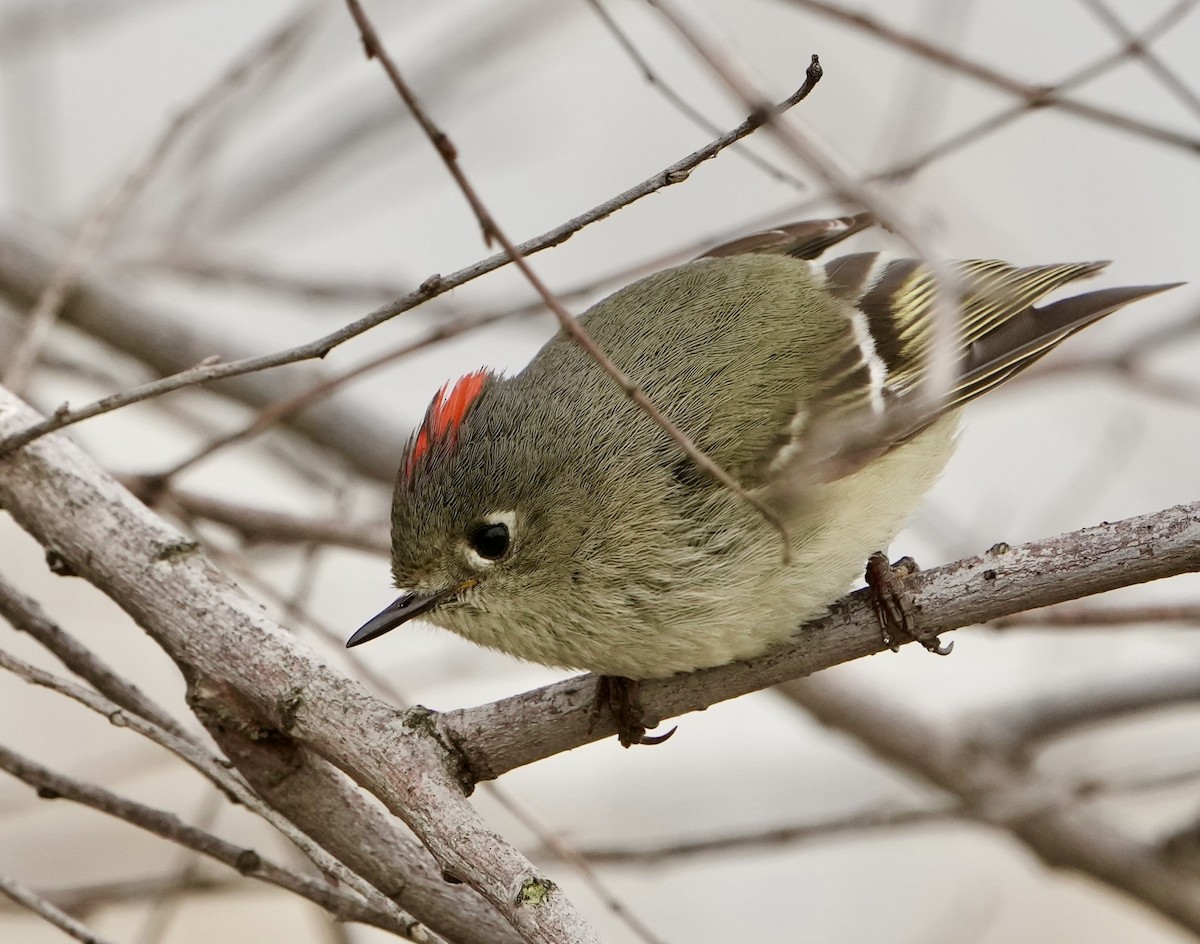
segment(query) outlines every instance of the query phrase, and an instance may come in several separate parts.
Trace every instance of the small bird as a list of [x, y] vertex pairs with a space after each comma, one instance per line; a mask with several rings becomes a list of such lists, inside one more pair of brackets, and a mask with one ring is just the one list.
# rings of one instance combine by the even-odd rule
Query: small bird
[[[524, 660], [634, 681], [756, 657], [785, 640], [849, 590], [872, 553], [888, 546], [951, 456], [960, 406], [1029, 366], [1072, 334], [1125, 305], [1174, 286], [1166, 285], [1103, 289], [1034, 307], [1045, 295], [1108, 264], [1098, 262], [1017, 267], [994, 260], [964, 260], [945, 267], [957, 284], [957, 325], [939, 333], [934, 276], [920, 261], [867, 252], [816, 262], [824, 250], [872, 224], [868, 214], [792, 224], [718, 247], [700, 258], [641, 279], [594, 305], [579, 320], [589, 335], [685, 435], [780, 519], [788, 538], [786, 555], [778, 529], [740, 497], [701, 470], [575, 341], [561, 331], [514, 377], [479, 370], [441, 388], [408, 444], [396, 482], [392, 515], [392, 572], [401, 597], [355, 632], [346, 645], [357, 646], [417, 617]], [[949, 391], [931, 391], [932, 361], [939, 344], [953, 370]]]

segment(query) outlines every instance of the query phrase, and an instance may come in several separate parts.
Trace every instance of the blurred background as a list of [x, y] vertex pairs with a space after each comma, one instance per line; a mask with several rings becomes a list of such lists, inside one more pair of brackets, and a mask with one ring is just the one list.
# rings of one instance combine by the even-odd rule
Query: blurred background
[[[1180, 879], [1180, 896], [1200, 914], [1200, 581], [1191, 575], [1089, 601], [1105, 620], [1063, 610], [1062, 626], [1026, 621], [956, 633], [953, 657], [936, 660], [914, 646], [825, 673], [840, 687], [930, 736], [965, 773], [1013, 764], [1027, 787], [1018, 798], [980, 776], [973, 793], [948, 793], [782, 693], [765, 691], [685, 717], [669, 746], [623, 751], [610, 739], [507, 775], [473, 800], [499, 832], [544, 866], [610, 941], [1180, 942], [1198, 931], [1113, 878], [1051, 868], [1005, 826], [1052, 802], [1083, 813]], [[225, 360], [277, 351], [324, 336], [423, 283], [492, 255], [472, 214], [426, 138], [363, 48], [342, 3], [265, 0], [0, 0], [0, 374], [39, 411], [86, 403], [217, 355]], [[820, 86], [785, 120], [944, 257], [1000, 257], [1019, 264], [1114, 259], [1097, 286], [1200, 280], [1200, 3], [1163, 0], [864, 0], [704, 2], [678, 6], [730, 65], [774, 101], [798, 88], [813, 52], [826, 70]], [[486, 275], [339, 346], [326, 358], [141, 403], [73, 426], [68, 434], [185, 528], [265, 607], [329, 660], [394, 702], [448, 710], [502, 698], [562, 677], [419, 625], [347, 654], [343, 638], [392, 598], [385, 547], [391, 474], [408, 433], [442, 382], [481, 365], [516, 372], [556, 328], [511, 266]], [[655, 8], [638, 0], [397, 0], [366, 5], [403, 73], [457, 149], [463, 168], [508, 237], [529, 240], [650, 177], [743, 120], [746, 109]], [[893, 550], [925, 565], [1200, 499], [1200, 291], [1192, 284], [1139, 304], [1071, 341], [1031, 373], [968, 410], [956, 459]], [[0, 780], [0, 869], [116, 941], [382, 941], [383, 932], [338, 924], [313, 906], [89, 809], [44, 799], [7, 775]], [[636, 202], [533, 258], [534, 269], [578, 311], [636, 276], [772, 223], [855, 210], [769, 133], [761, 130], [675, 185]], [[7, 673], [0, 677], [0, 745], [56, 770], [157, 807], [296, 866], [299, 853], [161, 749]], [[188, 718], [179, 671], [108, 598], [47, 570], [43, 548], [0, 515], [0, 575], [175, 714]], [[267, 408], [348, 373], [345, 383], [282, 422], [219, 446]], [[52, 943], [63, 933], [0, 898], [0, 940]], [[0, 623], [0, 647], [48, 668], [58, 665], [27, 637]], [[879, 229], [856, 236], [847, 250], [910, 248]]]

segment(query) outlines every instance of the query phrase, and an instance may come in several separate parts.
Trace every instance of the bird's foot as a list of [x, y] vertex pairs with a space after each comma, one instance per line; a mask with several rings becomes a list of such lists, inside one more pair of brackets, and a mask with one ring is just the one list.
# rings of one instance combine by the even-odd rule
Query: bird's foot
[[881, 552], [877, 552], [868, 559], [865, 575], [866, 582], [871, 591], [873, 605], [879, 622], [884, 645], [896, 652], [905, 638], [916, 641], [929, 651], [939, 655], [947, 655], [953, 650], [953, 642], [943, 644], [936, 634], [924, 632], [920, 628], [914, 601], [905, 586], [905, 579], [920, 570], [913, 558], [907, 556], [893, 563], [889, 563], [887, 556]]
[[[591, 727], [602, 711], [608, 710], [617, 725], [619, 743], [627, 748], [636, 744], [653, 745], [661, 744], [671, 737], [678, 728], [673, 728], [665, 734], [653, 736], [647, 734], [646, 719], [640, 700], [640, 681], [621, 676], [600, 675], [598, 679], [596, 694], [593, 705]], [[655, 719], [651, 727], [655, 727], [659, 722]]]

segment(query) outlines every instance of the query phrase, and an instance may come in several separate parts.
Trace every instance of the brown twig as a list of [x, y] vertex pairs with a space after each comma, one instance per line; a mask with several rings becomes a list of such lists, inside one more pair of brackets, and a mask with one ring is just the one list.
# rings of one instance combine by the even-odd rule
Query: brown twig
[[[37, 424], [0, 439], [0, 459], [48, 433], [107, 412], [179, 389], [326, 356], [335, 347], [429, 300], [510, 263], [513, 259], [505, 250], [446, 276], [432, 275], [413, 292], [321, 338], [285, 350], [226, 363], [202, 363], [167, 377], [109, 396], [72, 411], [66, 404]], [[517, 255], [523, 258], [563, 242], [580, 230], [650, 194], [684, 181], [697, 166], [712, 158], [762, 125], [763, 117], [756, 113], [731, 131], [629, 189], [550, 230], [515, 247]], [[780, 111], [787, 110], [807, 95], [812, 83], [807, 82], [775, 108]]]
[[[1017, 546], [998, 545], [983, 555], [922, 572], [906, 579], [906, 588], [913, 596], [922, 631], [937, 634], [1027, 610], [1182, 573], [1200, 571], [1200, 502]], [[647, 715], [665, 719], [884, 650], [869, 591], [858, 591], [837, 604], [830, 615], [803, 626], [786, 646], [747, 663], [736, 663], [669, 679], [643, 681], [639, 694]], [[612, 735], [616, 728], [606, 720], [592, 718], [595, 677], [581, 676], [491, 704], [444, 713], [440, 720], [452, 742], [459, 744], [476, 777], [488, 779], [570, 748]]]
[[0, 614], [15, 629], [26, 633], [53, 654], [73, 673], [91, 684], [102, 694], [121, 707], [135, 713], [177, 736], [186, 737], [186, 732], [178, 722], [134, 685], [123, 678], [61, 627], [46, 617], [38, 603], [20, 592], [0, 575]]
[[1053, 107], [1066, 113], [1195, 153], [1200, 152], [1200, 139], [1098, 106], [1068, 98], [1052, 88], [1023, 83], [1002, 72], [968, 59], [922, 38], [902, 31], [866, 14], [846, 9], [826, 0], [787, 0], [791, 5], [828, 17], [927, 60], [1021, 99], [1027, 108]]
[[[645, 81], [659, 91], [667, 101], [688, 119], [708, 134], [713, 135], [721, 134], [720, 126], [708, 119], [685, 99], [657, 73], [630, 37], [621, 27], [601, 0], [586, 0], [617, 43], [641, 73]], [[809, 189], [805, 182], [757, 154], [748, 147], [736, 145], [732, 149], [732, 153], [736, 154], [772, 178], [800, 190]]]
[[248, 77], [272, 57], [285, 53], [304, 37], [312, 21], [312, 11], [311, 7], [287, 18], [284, 23], [237, 60], [205, 91], [170, 121], [148, 152], [113, 189], [110, 195], [86, 219], [61, 262], [44, 288], [28, 318], [24, 335], [10, 353], [0, 382], [18, 393], [23, 389], [39, 352], [56, 320], [62, 305], [79, 274], [99, 251], [103, 243], [163, 165], [168, 155], [178, 142], [203, 116], [244, 83]]
[[382, 522], [356, 522], [335, 518], [306, 517], [277, 512], [221, 499], [184, 489], [170, 488], [163, 491], [157, 476], [152, 476], [147, 484], [127, 477], [124, 483], [150, 504], [161, 508], [174, 516], [190, 519], [199, 518], [229, 527], [248, 543], [285, 543], [318, 542], [324, 545], [343, 547], [379, 554], [387, 554], [390, 547], [387, 524]]
[[[1027, 100], [982, 119], [930, 146], [916, 156], [892, 165], [869, 176], [867, 180], [905, 180], [934, 162], [945, 158], [1038, 109], [1038, 103]], [[1170, 30], [1197, 5], [1197, 0], [1179, 0], [1129, 42], [1107, 55], [1099, 58], [1045, 89], [1048, 94], [1060, 95], [1106, 73], [1122, 61], [1136, 57], [1156, 39]]]
[[[480, 225], [486, 242], [497, 241], [558, 320], [562, 330], [585, 351], [642, 411], [660, 427], [697, 467], [756, 510], [779, 534], [785, 561], [790, 557], [790, 539], [779, 515], [764, 502], [747, 491], [730, 474], [707, 455], [654, 404], [641, 389], [590, 337], [578, 321], [573, 318], [530, 267], [521, 250], [511, 242], [498, 226], [459, 164], [456, 149], [447, 136], [426, 113], [383, 46], [382, 41], [357, 0], [347, 0], [347, 4], [361, 35], [368, 58], [378, 59], [396, 90], [425, 132], [468, 202]], [[818, 58], [813, 54], [804, 84], [794, 97], [797, 102], [803, 100], [820, 80], [822, 73]], [[769, 119], [769, 113], [759, 116], [761, 121]]]
[[237, 846], [204, 830], [183, 822], [175, 815], [114, 794], [102, 788], [54, 772], [0, 745], [0, 768], [34, 788], [44, 799], [62, 799], [84, 805], [211, 858], [236, 870], [241, 874], [285, 889], [311, 901], [343, 920], [358, 921], [398, 933], [404, 933], [404, 927], [382, 912], [368, 907], [359, 899], [339, 891], [324, 880], [307, 877], [267, 860], [254, 850]]
[[401, 912], [388, 898], [351, 871], [274, 809], [261, 801], [237, 774], [230, 770], [192, 738], [175, 734], [134, 713], [126, 711], [105, 697], [38, 668], [0, 649], [0, 667], [31, 684], [44, 687], [73, 700], [105, 717], [115, 726], [128, 728], [170, 751], [241, 804], [264, 819], [287, 837], [323, 871], [354, 889], [373, 907], [381, 910], [396, 922], [410, 929], [410, 935], [422, 936], [420, 924]]
[[1084, 628], [1115, 627], [1122, 628], [1144, 624], [1195, 626], [1200, 625], [1200, 603], [1111, 605], [1081, 604], [1074, 603], [1031, 611], [1016, 616], [993, 620], [986, 624], [987, 628], [997, 630], [1032, 628]]
[[1146, 69], [1159, 79], [1160, 83], [1196, 116], [1200, 116], [1200, 97], [1179, 78], [1178, 74], [1167, 66], [1163, 59], [1146, 46], [1102, 0], [1080, 0], [1140, 61]]
[[[819, 820], [734, 834], [702, 837], [633, 848], [610, 846], [589, 846], [580, 850], [580, 854], [596, 864], [623, 864], [658, 865], [665, 860], [710, 855], [721, 855], [734, 851], [817, 841], [865, 832], [907, 828], [952, 820], [960, 815], [956, 805], [942, 805], [907, 809], [874, 809], [860, 810]], [[549, 848], [544, 852], [558, 856], [555, 849]]]
[[[931, 314], [932, 330], [916, 404], [917, 409], [936, 413], [955, 383], [956, 360], [955, 352], [959, 326], [960, 277], [936, 254], [907, 211], [878, 189], [856, 178], [832, 153], [814, 143], [783, 121], [781, 112], [771, 110], [746, 70], [736, 67], [727, 49], [719, 49], [681, 5], [669, 0], [647, 0], [722, 82], [753, 112], [762, 112], [769, 131], [803, 163], [823, 179], [837, 197], [867, 210], [874, 220], [906, 242], [928, 270], [935, 287]], [[863, 433], [871, 446], [888, 437], [888, 424], [869, 424], [866, 429], [838, 429], [848, 445]]]

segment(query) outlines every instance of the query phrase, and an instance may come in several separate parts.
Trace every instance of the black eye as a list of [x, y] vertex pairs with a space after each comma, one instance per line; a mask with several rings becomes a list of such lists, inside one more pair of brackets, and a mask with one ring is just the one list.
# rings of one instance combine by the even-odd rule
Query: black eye
[[500, 522], [499, 523], [483, 524], [477, 526], [469, 532], [468, 539], [471, 547], [479, 556], [487, 560], [497, 560], [504, 556], [510, 545], [510, 533], [507, 524]]

